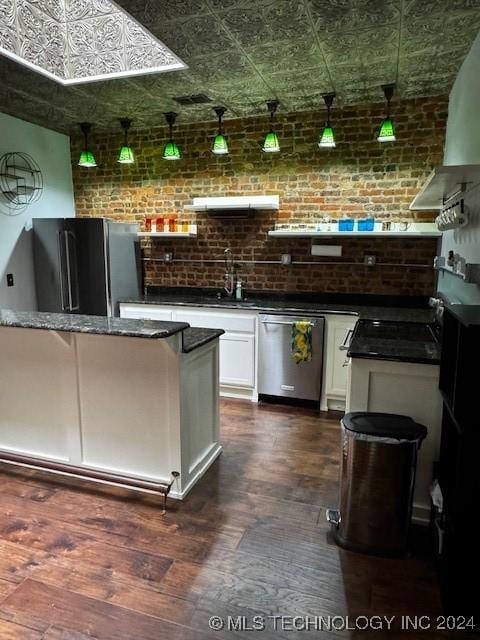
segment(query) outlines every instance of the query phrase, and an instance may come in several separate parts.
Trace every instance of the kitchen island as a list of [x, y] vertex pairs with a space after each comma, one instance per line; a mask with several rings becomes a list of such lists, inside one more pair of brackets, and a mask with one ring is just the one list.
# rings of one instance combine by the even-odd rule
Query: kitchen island
[[136, 488], [164, 496], [172, 481], [170, 496], [182, 499], [222, 451], [219, 441], [218, 340], [222, 330], [190, 328], [187, 323], [137, 320], [92, 316], [1, 310], [0, 315], [0, 347], [2, 355], [0, 366], [0, 460], [111, 484]]

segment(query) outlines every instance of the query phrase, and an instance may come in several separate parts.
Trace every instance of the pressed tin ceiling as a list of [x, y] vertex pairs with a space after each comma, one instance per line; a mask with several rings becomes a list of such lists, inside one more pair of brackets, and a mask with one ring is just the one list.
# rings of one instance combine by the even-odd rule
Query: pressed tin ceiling
[[184, 64], [164, 45], [111, 0], [0, 0], [0, 52], [65, 85], [95, 80], [185, 68]]
[[[274, 98], [280, 99], [279, 118], [282, 112], [324, 108], [321, 93], [335, 91], [337, 95], [332, 116], [336, 107], [383, 100], [382, 84], [397, 82], [396, 99], [448, 93], [460, 66], [480, 27], [480, 0], [116, 0], [119, 5], [184, 61], [188, 69], [128, 78], [113, 79], [74, 86], [63, 86], [0, 55], [0, 109], [60, 131], [73, 132], [77, 122], [87, 120], [95, 123], [96, 128], [118, 130], [118, 117], [127, 116], [134, 119], [133, 128], [164, 123], [163, 111], [179, 111], [178, 123], [216, 119], [210, 104], [222, 104], [227, 107], [226, 126], [229, 118], [260, 114], [267, 117], [265, 101]], [[208, 94], [213, 103], [180, 107], [173, 98], [198, 93]], [[53, 0], [15, 0], [17, 7], [27, 3], [49, 7], [59, 4]], [[7, 0], [0, 0], [0, 29], [5, 26], [4, 13]], [[88, 0], [68, 0], [72, 6], [86, 6]], [[99, 51], [91, 51], [90, 56], [101, 58]]]

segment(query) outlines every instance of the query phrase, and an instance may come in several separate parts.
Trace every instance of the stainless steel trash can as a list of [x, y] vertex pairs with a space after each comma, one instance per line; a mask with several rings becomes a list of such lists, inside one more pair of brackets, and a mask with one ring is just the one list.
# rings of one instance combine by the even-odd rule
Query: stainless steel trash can
[[327, 509], [327, 518], [333, 526], [334, 537], [339, 545], [351, 550], [380, 555], [400, 555], [406, 551], [409, 531], [418, 448], [427, 434], [427, 428], [404, 415], [378, 413], [354, 412], [345, 415], [341, 422], [342, 430], [342, 448], [340, 482], [340, 505], [338, 510]]

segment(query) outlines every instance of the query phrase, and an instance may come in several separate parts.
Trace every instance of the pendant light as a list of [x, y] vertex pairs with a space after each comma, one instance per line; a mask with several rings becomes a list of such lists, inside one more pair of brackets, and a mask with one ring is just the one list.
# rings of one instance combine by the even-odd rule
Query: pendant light
[[135, 161], [135, 157], [132, 149], [129, 145], [128, 140], [128, 132], [130, 128], [131, 124], [131, 120], [128, 118], [120, 118], [120, 124], [124, 132], [124, 142], [119, 151], [118, 159], [118, 163], [125, 164], [133, 164]]
[[381, 85], [384, 92], [385, 98], [387, 102], [387, 113], [386, 117], [382, 122], [379, 133], [377, 139], [380, 142], [388, 142], [396, 140], [395, 134], [395, 130], [393, 122], [390, 115], [390, 102], [393, 96], [395, 84], [391, 83], [393, 84]]
[[88, 142], [88, 136], [92, 127], [91, 123], [83, 122], [79, 124], [79, 126], [84, 136], [84, 146], [81, 152], [79, 160], [78, 165], [82, 167], [89, 168], [96, 167], [97, 165], [93, 152], [90, 150]]
[[214, 139], [212, 149], [212, 153], [219, 155], [226, 155], [229, 153], [228, 144], [226, 138], [223, 134], [222, 129], [222, 118], [226, 110], [223, 106], [217, 106], [212, 108], [217, 115], [218, 119], [218, 132]]
[[327, 116], [325, 124], [318, 145], [321, 148], [336, 148], [334, 133], [330, 123], [330, 112], [336, 93], [333, 92], [331, 93], [322, 94], [325, 104], [327, 108]]
[[266, 135], [264, 141], [262, 149], [264, 152], [271, 153], [275, 153], [280, 151], [280, 147], [277, 134], [273, 129], [273, 125], [274, 115], [277, 109], [279, 104], [279, 100], [271, 100], [267, 102], [267, 106], [270, 113], [270, 130]]
[[182, 157], [178, 146], [173, 140], [173, 126], [175, 123], [177, 117], [177, 113], [173, 112], [164, 113], [167, 122], [169, 126], [169, 139], [164, 148], [162, 156], [164, 160], [178, 160]]

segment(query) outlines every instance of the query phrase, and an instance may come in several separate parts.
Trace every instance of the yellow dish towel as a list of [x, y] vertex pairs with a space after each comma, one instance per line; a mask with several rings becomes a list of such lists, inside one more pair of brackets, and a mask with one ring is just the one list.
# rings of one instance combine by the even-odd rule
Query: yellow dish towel
[[312, 333], [311, 322], [303, 319], [302, 321], [298, 321], [292, 324], [291, 351], [292, 357], [297, 364], [304, 362], [310, 362], [312, 357]]

